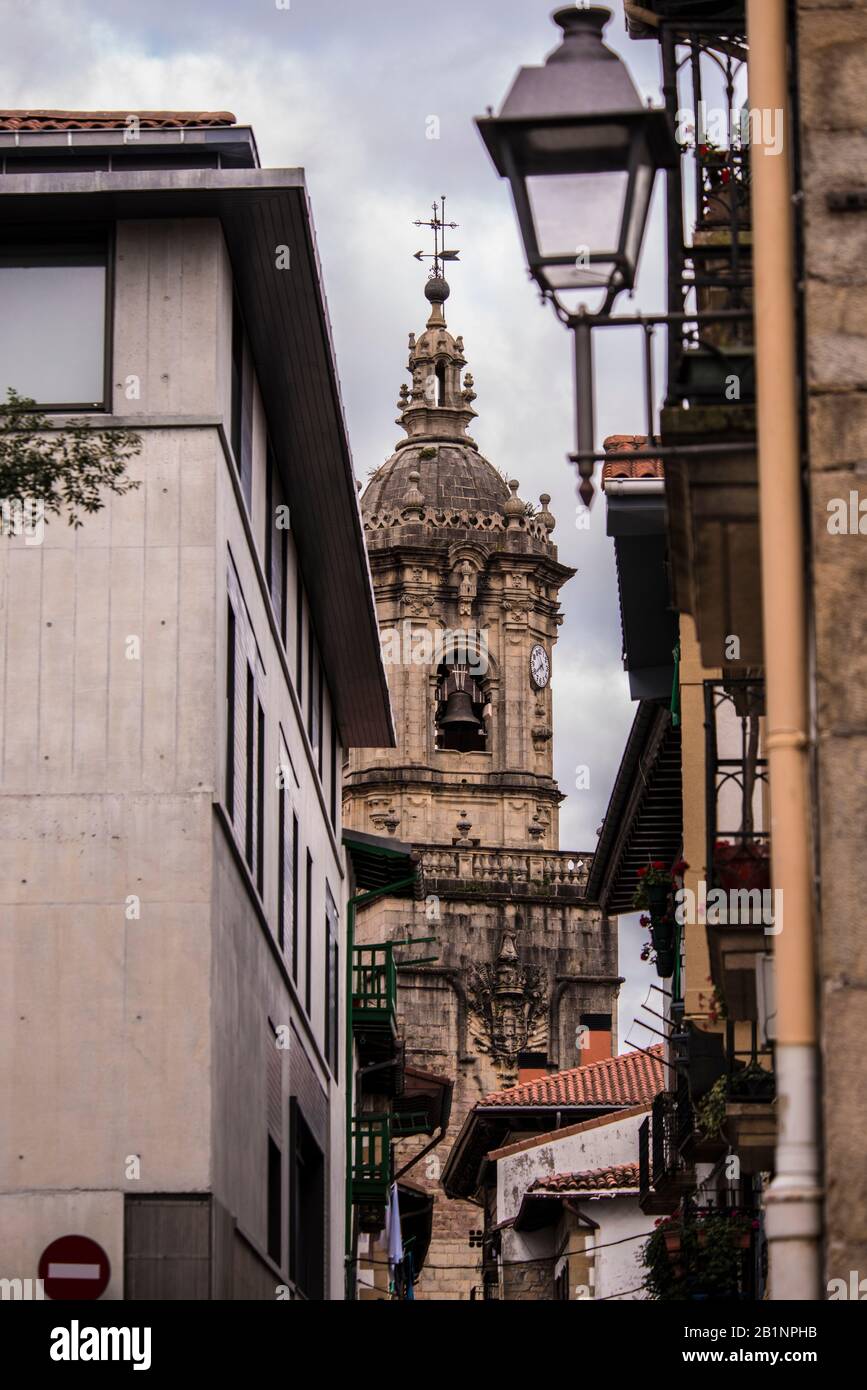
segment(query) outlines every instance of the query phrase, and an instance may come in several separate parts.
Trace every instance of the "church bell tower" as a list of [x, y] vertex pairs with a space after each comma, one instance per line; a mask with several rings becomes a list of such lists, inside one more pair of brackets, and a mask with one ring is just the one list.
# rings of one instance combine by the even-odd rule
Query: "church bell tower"
[[436, 963], [401, 967], [398, 982], [398, 1008], [409, 1064], [455, 1081], [450, 1134], [411, 1176], [426, 1183], [435, 1199], [430, 1264], [439, 1268], [421, 1276], [417, 1297], [468, 1298], [475, 1282], [470, 1232], [481, 1223], [476, 1208], [447, 1199], [438, 1184], [439, 1170], [468, 1109], [485, 1095], [544, 1073], [581, 1065], [615, 1052], [616, 930], [583, 896], [592, 854], [559, 851], [559, 790], [553, 775], [552, 671], [560, 618], [559, 589], [576, 572], [558, 562], [548, 495], [532, 506], [519, 496], [519, 485], [485, 460], [470, 433], [476, 396], [462, 338], [449, 332], [444, 310], [449, 294], [438, 241], [432, 272], [424, 288], [429, 312], [423, 333], [409, 335], [408, 382], [400, 387], [397, 421], [405, 435], [362, 492], [361, 507], [397, 735], [395, 749], [353, 750], [344, 782], [344, 825], [412, 844], [421, 856], [426, 897], [414, 910], [387, 898], [358, 919], [360, 943], [435, 936]]

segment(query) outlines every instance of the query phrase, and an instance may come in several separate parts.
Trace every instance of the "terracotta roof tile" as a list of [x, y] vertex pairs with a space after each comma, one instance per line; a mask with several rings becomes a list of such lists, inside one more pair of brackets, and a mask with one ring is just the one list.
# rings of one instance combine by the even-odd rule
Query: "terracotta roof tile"
[[603, 446], [610, 457], [604, 462], [602, 474], [603, 484], [608, 479], [664, 479], [664, 466], [662, 460], [630, 460], [628, 453], [647, 449], [647, 435], [614, 435], [606, 438]]
[[221, 127], [235, 125], [236, 117], [230, 112], [142, 111], [127, 112], [110, 111], [41, 110], [0, 110], [0, 130], [13, 131], [54, 131], [124, 129], [128, 124], [130, 116], [137, 117], [140, 129], [153, 130], [192, 127]]
[[661, 1045], [654, 1045], [646, 1053], [634, 1051], [583, 1066], [542, 1077], [512, 1088], [489, 1094], [479, 1102], [481, 1106], [529, 1107], [630, 1106], [651, 1100], [664, 1087], [664, 1072]]
[[622, 1164], [570, 1173], [560, 1173], [549, 1175], [536, 1179], [527, 1190], [534, 1192], [572, 1193], [582, 1191], [604, 1191], [637, 1188], [639, 1184], [639, 1163], [631, 1162]]

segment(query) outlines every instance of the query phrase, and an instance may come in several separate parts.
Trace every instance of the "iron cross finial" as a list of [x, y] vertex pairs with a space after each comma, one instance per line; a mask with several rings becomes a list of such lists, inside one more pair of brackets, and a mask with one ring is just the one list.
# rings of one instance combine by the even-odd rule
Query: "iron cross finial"
[[445, 228], [456, 229], [460, 224], [445, 221], [445, 206], [446, 196], [442, 194], [439, 207], [435, 201], [432, 206], [432, 219], [426, 221], [416, 220], [413, 225], [432, 229], [434, 237], [434, 254], [425, 253], [421, 250], [415, 253], [415, 258], [421, 261], [428, 259], [432, 260], [431, 278], [442, 278], [442, 262], [459, 260], [459, 250], [445, 250]]

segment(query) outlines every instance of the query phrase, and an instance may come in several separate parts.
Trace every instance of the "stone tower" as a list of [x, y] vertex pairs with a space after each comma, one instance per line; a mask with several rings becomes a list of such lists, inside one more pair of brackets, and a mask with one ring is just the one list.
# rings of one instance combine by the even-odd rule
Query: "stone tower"
[[[553, 776], [551, 666], [559, 623], [559, 589], [575, 572], [558, 562], [547, 494], [534, 510], [480, 453], [469, 433], [476, 398], [461, 339], [449, 333], [443, 312], [450, 287], [435, 271], [425, 288], [430, 310], [424, 333], [409, 338], [410, 385], [401, 386], [398, 421], [407, 435], [363, 490], [362, 511], [396, 727], [397, 748], [352, 752], [344, 785], [344, 824], [358, 830], [391, 835], [416, 847], [422, 856], [426, 899], [414, 909], [394, 899], [372, 907], [357, 921], [359, 943], [434, 936], [437, 945], [399, 951], [398, 1008], [408, 1064], [455, 1080], [450, 1134], [408, 1176], [435, 1194], [432, 1243], [416, 1296], [438, 1298], [480, 1297], [479, 1252], [470, 1235], [484, 1224], [476, 1207], [447, 1199], [438, 1184], [440, 1169], [469, 1108], [488, 1093], [534, 1076], [583, 1064], [615, 1052], [616, 930], [583, 896], [591, 855], [558, 851], [559, 790]], [[397, 1168], [411, 1158], [413, 1141], [400, 1143]], [[436, 962], [413, 966], [410, 958], [433, 955]]]

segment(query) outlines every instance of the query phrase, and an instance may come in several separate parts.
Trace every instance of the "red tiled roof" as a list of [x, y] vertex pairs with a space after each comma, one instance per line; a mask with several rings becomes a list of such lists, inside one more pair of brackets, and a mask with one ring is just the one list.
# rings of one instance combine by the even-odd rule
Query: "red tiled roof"
[[639, 1184], [639, 1163], [626, 1163], [571, 1173], [560, 1173], [546, 1176], [536, 1179], [528, 1190], [532, 1192], [555, 1193], [567, 1193], [604, 1191], [637, 1188]]
[[603, 486], [606, 479], [664, 479], [664, 466], [662, 460], [631, 460], [628, 453], [647, 449], [647, 437], [643, 435], [613, 435], [605, 439], [603, 447], [610, 456], [604, 463], [602, 472]]
[[492, 1093], [481, 1100], [480, 1105], [536, 1108], [548, 1106], [567, 1107], [605, 1105], [626, 1107], [650, 1101], [664, 1087], [664, 1072], [661, 1045], [654, 1045], [646, 1053], [635, 1051], [536, 1079], [510, 1089]]
[[230, 112], [138, 111], [131, 112], [106, 111], [42, 110], [0, 110], [0, 130], [13, 131], [53, 131], [123, 129], [128, 125], [130, 116], [136, 116], [141, 129], [155, 130], [189, 127], [221, 127], [235, 125], [236, 117]]

